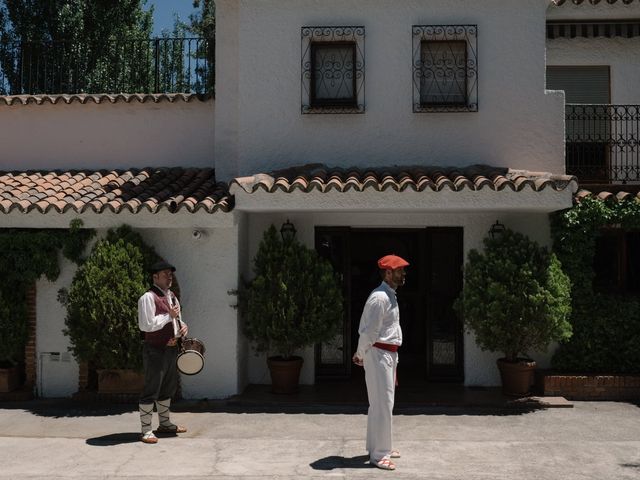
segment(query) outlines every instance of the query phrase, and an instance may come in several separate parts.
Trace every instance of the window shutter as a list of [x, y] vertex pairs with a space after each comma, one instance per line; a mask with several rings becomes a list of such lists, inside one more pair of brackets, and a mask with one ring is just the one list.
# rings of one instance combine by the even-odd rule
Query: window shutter
[[610, 104], [610, 72], [608, 66], [547, 66], [547, 89], [552, 90], [565, 90], [565, 103], [592, 104]]

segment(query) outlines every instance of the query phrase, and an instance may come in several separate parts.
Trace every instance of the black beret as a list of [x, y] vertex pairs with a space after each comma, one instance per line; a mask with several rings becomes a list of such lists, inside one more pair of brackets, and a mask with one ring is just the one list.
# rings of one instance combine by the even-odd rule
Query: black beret
[[175, 273], [176, 269], [174, 266], [163, 260], [155, 263], [151, 266], [150, 271], [152, 273], [156, 273], [160, 271], [166, 270], [170, 270]]

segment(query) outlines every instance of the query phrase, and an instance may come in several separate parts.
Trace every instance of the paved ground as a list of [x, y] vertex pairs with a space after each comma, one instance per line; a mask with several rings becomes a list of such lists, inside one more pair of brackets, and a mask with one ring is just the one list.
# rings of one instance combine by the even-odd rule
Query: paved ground
[[524, 411], [512, 409], [440, 408], [405, 409], [395, 417], [396, 446], [403, 454], [394, 473], [369, 467], [364, 451], [366, 416], [360, 412], [337, 413], [333, 410], [303, 413], [249, 413], [247, 409], [219, 408], [208, 411], [183, 405], [172, 419], [189, 427], [189, 433], [176, 437], [162, 438], [156, 446], [138, 442], [138, 415], [131, 406], [81, 407], [71, 403], [33, 401], [25, 404], [0, 406], [0, 479], [78, 479], [89, 480], [122, 478], [167, 479], [239, 478], [243, 479], [364, 478], [491, 479], [507, 480], [520, 479], [640, 479], [640, 407], [634, 404], [607, 402], [575, 402], [573, 408]]

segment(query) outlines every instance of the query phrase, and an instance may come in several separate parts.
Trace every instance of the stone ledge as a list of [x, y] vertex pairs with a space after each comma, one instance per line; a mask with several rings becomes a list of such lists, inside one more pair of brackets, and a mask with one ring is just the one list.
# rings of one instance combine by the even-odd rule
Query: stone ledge
[[539, 371], [536, 374], [536, 389], [545, 396], [561, 396], [571, 400], [635, 400], [640, 399], [640, 375], [606, 374], [574, 374]]

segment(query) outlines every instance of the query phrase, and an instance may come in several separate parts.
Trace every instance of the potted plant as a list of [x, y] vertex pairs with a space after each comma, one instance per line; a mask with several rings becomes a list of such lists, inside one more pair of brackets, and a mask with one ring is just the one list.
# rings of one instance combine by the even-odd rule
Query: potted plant
[[461, 314], [467, 330], [474, 334], [477, 342], [481, 349], [505, 354], [497, 361], [501, 375], [504, 394], [523, 395], [528, 393], [533, 382], [533, 370], [536, 364], [528, 358], [527, 352], [534, 350], [545, 351], [550, 342], [568, 339], [573, 332], [568, 320], [571, 311], [569, 279], [563, 272], [559, 261], [555, 255], [520, 233], [507, 229], [495, 238], [486, 237], [484, 241], [484, 251], [471, 250], [465, 268], [463, 290], [454, 307]]
[[268, 358], [273, 393], [291, 393], [297, 390], [303, 359], [295, 354], [301, 349], [334, 338], [343, 318], [343, 300], [340, 285], [331, 265], [314, 251], [294, 239], [282, 240], [273, 224], [264, 234], [254, 261], [254, 279], [238, 291], [241, 313], [245, 321], [244, 330], [248, 339], [252, 341], [256, 351], [274, 354]]
[[5, 393], [15, 390], [20, 384], [20, 370], [18, 366], [22, 360], [27, 338], [27, 322], [26, 303], [24, 298], [17, 298], [23, 290], [18, 288], [13, 292], [0, 292], [0, 392]]
[[[142, 251], [144, 247], [141, 238], [127, 226], [109, 231], [106, 238], [96, 243], [87, 259], [78, 269], [68, 290], [60, 290], [59, 300], [67, 307], [65, 334], [69, 336], [71, 345], [70, 349], [76, 358], [89, 364], [97, 373], [98, 393], [138, 393], [142, 386], [142, 343], [137, 318], [137, 300], [148, 288], [147, 263], [153, 261], [158, 255], [144, 255]], [[150, 247], [145, 248], [156, 254]]]

